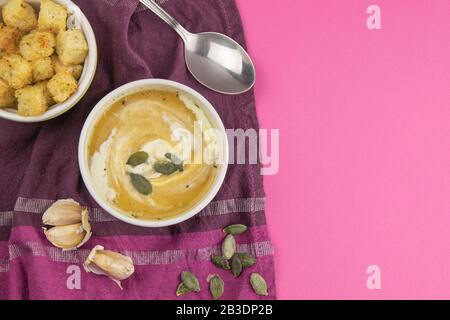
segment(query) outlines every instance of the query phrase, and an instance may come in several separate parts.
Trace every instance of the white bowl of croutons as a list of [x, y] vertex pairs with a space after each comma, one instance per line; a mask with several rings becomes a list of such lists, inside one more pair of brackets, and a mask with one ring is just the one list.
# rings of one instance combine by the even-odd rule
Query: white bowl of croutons
[[72, 108], [84, 95], [90, 86], [95, 74], [97, 63], [97, 48], [94, 32], [89, 22], [79, 7], [69, 0], [0, 0], [1, 13], [0, 38], [0, 117], [6, 119], [19, 122], [41, 122], [57, 117]]

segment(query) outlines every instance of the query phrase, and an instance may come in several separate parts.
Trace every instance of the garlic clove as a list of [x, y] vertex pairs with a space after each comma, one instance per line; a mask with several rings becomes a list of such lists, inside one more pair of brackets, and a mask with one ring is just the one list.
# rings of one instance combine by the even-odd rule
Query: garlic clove
[[76, 249], [83, 241], [86, 237], [86, 232], [82, 228], [82, 224], [80, 223], [73, 224], [64, 226], [56, 226], [49, 229], [44, 229], [44, 233], [49, 241], [55, 246], [62, 249], [69, 250]]
[[85, 244], [90, 238], [92, 236], [91, 225], [89, 222], [88, 210], [85, 208], [83, 208], [83, 210], [81, 214], [81, 225], [80, 230], [82, 233], [83, 231], [85, 235], [83, 239], [77, 246], [77, 248], [78, 248]]
[[43, 216], [43, 221], [44, 225], [53, 227], [48, 228], [44, 227], [44, 232], [48, 240], [55, 246], [64, 250], [74, 250], [80, 247], [88, 241], [92, 234], [91, 230], [91, 226], [89, 222], [89, 216], [87, 208], [83, 207], [77, 202], [71, 199], [64, 200], [58, 200], [50, 207], [46, 211]]
[[106, 275], [119, 285], [122, 290], [122, 287], [120, 281], [124, 280], [130, 277], [134, 272], [134, 267], [132, 259], [119, 253], [108, 250], [104, 250], [104, 247], [100, 246], [95, 246], [92, 250], [85, 262], [84, 267], [87, 272], [92, 272], [99, 275]]
[[98, 252], [94, 259], [94, 264], [104, 270], [106, 274], [115, 279], [120, 280], [124, 280], [128, 278], [134, 271], [134, 267], [131, 258], [122, 255], [118, 253], [107, 250], [100, 252]]
[[82, 212], [81, 213], [81, 222], [83, 230], [87, 231], [85, 232], [90, 232], [91, 230], [91, 226], [89, 222], [89, 217], [88, 212], [86, 208], [83, 208]]
[[54, 203], [46, 210], [43, 216], [43, 221], [44, 225], [61, 226], [73, 224], [81, 222], [82, 218], [82, 212], [87, 209], [82, 207], [79, 203], [71, 199], [67, 199], [63, 200], [59, 200]]

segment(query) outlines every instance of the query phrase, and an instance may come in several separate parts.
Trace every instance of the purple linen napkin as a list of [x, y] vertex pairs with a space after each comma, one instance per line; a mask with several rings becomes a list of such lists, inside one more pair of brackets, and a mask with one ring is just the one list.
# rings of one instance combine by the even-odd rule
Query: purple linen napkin
[[[213, 104], [223, 119], [226, 128], [258, 129], [253, 92], [237, 96], [227, 96], [215, 93], [198, 84], [185, 68], [183, 43], [174, 31], [151, 12], [139, 5], [137, 0], [75, 0], [90, 21], [97, 37], [99, 60], [96, 77], [89, 91], [76, 107], [62, 116], [41, 124], [23, 124], [0, 120], [0, 299], [178, 299], [175, 295], [181, 270], [190, 270], [199, 277], [202, 288], [201, 293], [184, 296], [179, 299], [211, 299], [206, 280], [209, 273], [218, 273], [225, 281], [224, 299], [262, 299], [253, 293], [249, 282], [250, 272], [260, 272], [267, 281], [270, 294], [267, 298], [276, 298], [273, 263], [273, 249], [267, 231], [264, 211], [265, 201], [259, 165], [231, 165], [225, 183], [215, 200], [197, 216], [177, 226], [154, 229], [132, 226], [117, 220], [99, 208], [87, 192], [80, 175], [77, 160], [77, 148], [80, 132], [85, 119], [96, 103], [110, 91], [130, 81], [147, 78], [165, 78], [180, 82], [197, 90]], [[192, 32], [215, 31], [224, 33], [241, 43], [245, 42], [239, 14], [234, 0], [160, 0], [164, 8]], [[52, 246], [46, 239], [41, 229], [43, 213], [56, 199], [72, 198], [89, 207], [94, 234], [90, 241], [77, 251], [65, 252]], [[243, 272], [240, 278], [234, 278], [230, 272], [218, 269], [210, 263], [211, 252], [219, 252], [219, 246], [224, 237], [222, 228], [232, 223], [243, 223], [250, 227], [247, 233], [238, 237], [238, 249], [250, 252], [257, 256], [258, 264]], [[123, 290], [106, 277], [85, 273], [81, 265], [91, 249], [98, 244], [131, 256], [136, 266], [135, 274], [123, 283]], [[81, 268], [79, 283], [73, 278]]]

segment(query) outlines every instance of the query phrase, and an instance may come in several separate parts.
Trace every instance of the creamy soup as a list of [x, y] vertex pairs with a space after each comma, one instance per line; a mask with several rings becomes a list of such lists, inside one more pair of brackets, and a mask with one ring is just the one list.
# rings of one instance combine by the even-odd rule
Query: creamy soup
[[217, 174], [220, 149], [219, 137], [204, 113], [193, 101], [177, 92], [153, 90], [149, 90], [127, 96], [113, 103], [95, 124], [91, 134], [88, 149], [90, 172], [98, 192], [107, 201], [122, 213], [139, 219], [150, 220], [160, 220], [172, 218], [189, 210], [205, 197], [210, 190]]

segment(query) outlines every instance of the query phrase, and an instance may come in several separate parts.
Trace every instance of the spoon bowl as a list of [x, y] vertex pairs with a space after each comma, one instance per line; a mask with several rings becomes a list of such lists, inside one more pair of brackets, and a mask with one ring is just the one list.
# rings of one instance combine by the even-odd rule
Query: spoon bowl
[[239, 94], [250, 90], [254, 85], [256, 76], [254, 64], [246, 51], [234, 40], [223, 34], [214, 32], [192, 33], [183, 28], [177, 21], [166, 12], [153, 0], [140, 0], [140, 2], [151, 10], [174, 29], [180, 36], [183, 40], [185, 45], [185, 58], [187, 66], [192, 75], [202, 84], [210, 89], [223, 94]]
[[189, 70], [196, 79], [205, 86], [220, 93], [229, 94], [235, 94], [242, 93], [249, 90], [255, 84], [255, 69], [250, 57], [242, 47], [232, 39], [223, 34], [210, 32], [195, 34], [190, 34], [186, 42], [185, 55], [186, 63]]

